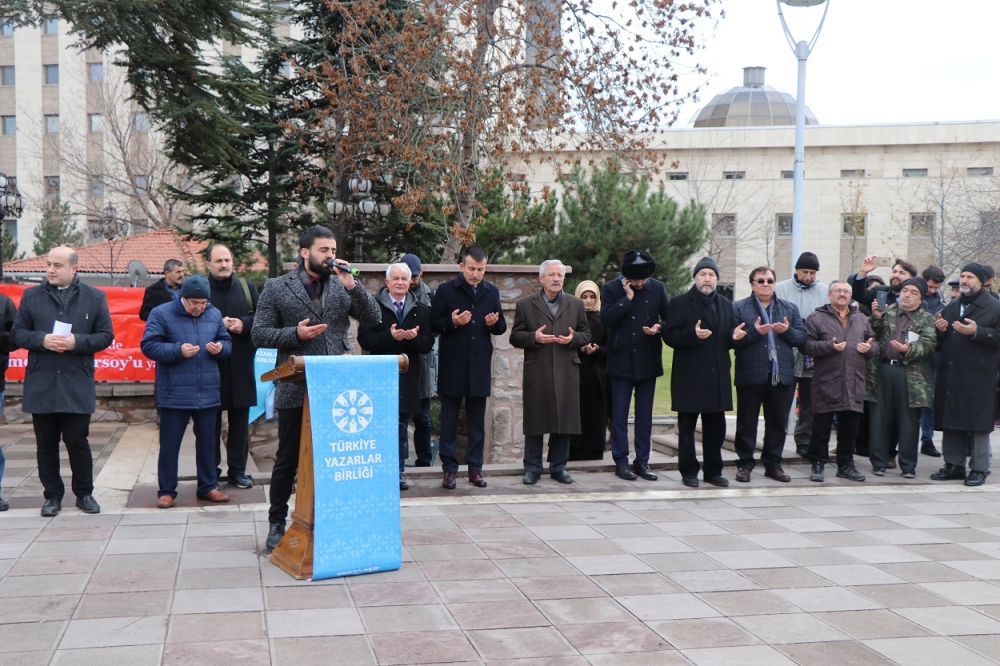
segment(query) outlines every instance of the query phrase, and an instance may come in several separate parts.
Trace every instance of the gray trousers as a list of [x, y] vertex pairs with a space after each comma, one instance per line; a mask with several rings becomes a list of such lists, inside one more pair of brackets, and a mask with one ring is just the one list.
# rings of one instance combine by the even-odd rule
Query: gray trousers
[[[553, 433], [549, 437], [549, 452], [548, 457], [550, 474], [564, 471], [569, 455], [570, 435]], [[532, 472], [541, 473], [543, 469], [542, 455], [543, 447], [543, 435], [525, 436], [524, 460], [523, 460], [525, 472]]]
[[897, 425], [899, 448], [898, 458], [901, 471], [916, 471], [921, 409], [909, 407], [908, 393], [905, 368], [884, 363], [880, 365], [880, 376], [876, 396], [876, 401], [872, 408], [871, 427], [870, 458], [873, 468], [885, 468], [892, 445], [893, 424]]
[[[799, 397], [798, 412], [795, 420], [794, 439], [796, 448], [802, 447], [808, 448], [811, 442], [813, 427], [813, 417], [811, 393], [811, 378], [796, 378], [794, 380], [798, 388]], [[793, 390], [792, 404], [789, 409], [790, 412], [795, 402]]]
[[990, 465], [990, 432], [980, 432], [953, 430], [943, 430], [942, 452], [945, 462], [964, 468], [966, 464], [966, 457], [970, 443], [972, 452], [969, 462], [969, 466], [972, 471], [988, 472]]

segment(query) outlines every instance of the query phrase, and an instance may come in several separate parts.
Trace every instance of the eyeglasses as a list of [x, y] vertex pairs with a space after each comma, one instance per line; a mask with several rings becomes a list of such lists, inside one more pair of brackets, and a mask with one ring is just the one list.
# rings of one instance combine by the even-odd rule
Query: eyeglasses
[[208, 306], [208, 302], [194, 302], [190, 300], [184, 299], [187, 305], [193, 308], [204, 308]]
[[770, 284], [774, 284], [775, 280], [772, 278], [765, 279], [763, 278], [759, 278], [753, 281], [759, 285]]
[[844, 288], [845, 289], [837, 289], [831, 290], [831, 293], [840, 294], [851, 294], [852, 290]]

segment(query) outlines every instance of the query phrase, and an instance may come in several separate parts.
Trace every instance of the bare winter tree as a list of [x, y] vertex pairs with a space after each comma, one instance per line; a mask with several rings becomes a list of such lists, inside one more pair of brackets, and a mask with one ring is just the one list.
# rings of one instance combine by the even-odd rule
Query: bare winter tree
[[[1000, 176], [996, 175], [992, 167], [970, 167], [968, 157], [956, 162], [941, 154], [935, 158], [935, 168], [930, 170], [926, 177], [908, 179], [897, 188], [898, 201], [893, 205], [893, 218], [908, 229], [912, 253], [925, 254], [927, 260], [939, 266], [948, 274], [954, 273], [966, 263], [973, 260], [1000, 266]], [[997, 156], [990, 155], [981, 160], [985, 164], [997, 164]]]
[[290, 127], [327, 168], [303, 187], [333, 188], [347, 172], [373, 177], [389, 172], [396, 177], [394, 205], [405, 213], [418, 211], [431, 199], [438, 199], [453, 224], [440, 260], [456, 262], [461, 246], [474, 241], [480, 175], [495, 168], [506, 175], [512, 188], [524, 187], [513, 178], [512, 166], [519, 168], [532, 156], [562, 163], [572, 161], [568, 153], [609, 152], [634, 172], [663, 164], [647, 149], [651, 131], [666, 128], [676, 120], [681, 103], [697, 94], [697, 80], [682, 86], [682, 74], [704, 75], [702, 68], [678, 64], [697, 50], [695, 35], [715, 19], [710, 9], [718, 0], [676, 3], [671, 0], [644, 0], [596, 5], [589, 0], [429, 0], [407, 5], [368, 0], [347, 2], [328, 0], [324, 6], [340, 20], [335, 49], [323, 63], [308, 68], [293, 62], [297, 77], [316, 83], [317, 97], [300, 103], [321, 109], [305, 127]]

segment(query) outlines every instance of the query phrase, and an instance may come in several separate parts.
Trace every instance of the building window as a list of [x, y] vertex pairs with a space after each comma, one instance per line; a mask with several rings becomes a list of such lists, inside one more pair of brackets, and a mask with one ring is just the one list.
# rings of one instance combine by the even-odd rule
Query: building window
[[60, 117], [57, 113], [52, 115], [45, 115], [45, 134], [59, 134], [60, 130]]
[[4, 86], [14, 86], [16, 81], [15, 74], [15, 68], [12, 66], [0, 67], [0, 83]]
[[133, 219], [131, 222], [131, 231], [133, 235], [136, 235], [146, 233], [150, 230], [149, 223], [148, 219]]
[[96, 197], [104, 197], [104, 182], [102, 176], [95, 176], [91, 178], [91, 194]]
[[2, 135], [12, 135], [16, 134], [16, 116], [0, 116], [0, 122], [2, 122]]
[[791, 236], [793, 227], [793, 214], [776, 214], [776, 220], [777, 232], [779, 236]]
[[104, 67], [103, 63], [89, 63], [88, 66], [90, 82], [96, 83], [104, 80]]
[[45, 196], [50, 197], [56, 197], [59, 195], [60, 187], [60, 180], [59, 176], [45, 176]]
[[904, 178], [917, 178], [926, 177], [928, 174], [928, 170], [925, 168], [913, 168], [911, 169], [903, 169], [902, 173]]
[[724, 179], [729, 180], [736, 180], [745, 179], [745, 171], [725, 171], [723, 175]]
[[90, 133], [103, 133], [103, 118], [101, 114], [88, 114], [89, 122], [89, 129]]
[[667, 178], [672, 181], [681, 181], [688, 180], [688, 172], [678, 172], [676, 173], [670, 173]]
[[43, 25], [43, 30], [44, 34], [51, 35], [57, 35], [59, 31], [59, 23], [58, 18], [45, 18]]
[[148, 194], [149, 182], [149, 177], [145, 175], [139, 175], [135, 177], [135, 185], [136, 191], [139, 196], [144, 196]]
[[44, 65], [44, 69], [45, 85], [59, 85], [59, 65], [55, 65]]
[[3, 232], [11, 238], [15, 240], [17, 239], [17, 219], [11, 220], [3, 220]]
[[788, 170], [785, 170], [781, 171], [781, 178], [784, 179], [793, 179], [794, 177], [794, 171]]
[[866, 176], [866, 173], [864, 169], [849, 169], [840, 171], [841, 178], [862, 178]]
[[967, 170], [967, 175], [975, 177], [976, 176], [992, 176], [994, 172], [992, 167], [968, 167]]
[[935, 213], [910, 213], [910, 230], [909, 232], [911, 236], [930, 236], [934, 229]]
[[850, 213], [842, 214], [842, 232], [844, 238], [861, 238], [866, 236], [866, 228], [867, 216], [863, 214]]
[[134, 127], [136, 131], [143, 132], [147, 132], [149, 129], [149, 119], [147, 113], [135, 113], [134, 116]]
[[729, 237], [735, 236], [736, 214], [713, 214], [713, 232], [716, 236]]
[[3, 19], [0, 25], [0, 35], [5, 36], [13, 36], [15, 31], [15, 26], [13, 22], [9, 19]]

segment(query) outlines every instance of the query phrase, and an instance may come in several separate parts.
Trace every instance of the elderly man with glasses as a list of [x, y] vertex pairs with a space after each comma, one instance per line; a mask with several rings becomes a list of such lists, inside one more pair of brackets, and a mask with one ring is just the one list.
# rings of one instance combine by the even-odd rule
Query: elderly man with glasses
[[794, 349], [804, 345], [806, 334], [797, 305], [774, 296], [775, 273], [772, 268], [761, 265], [750, 272], [751, 296], [734, 303], [734, 325], [743, 324], [747, 335], [732, 343], [735, 350], [735, 382], [737, 397], [736, 449], [739, 457], [736, 481], [749, 482], [754, 463], [759, 415], [763, 407], [765, 429], [761, 462], [765, 468], [765, 476], [786, 483], [791, 479], [781, 468], [791, 397], [794, 387]]

